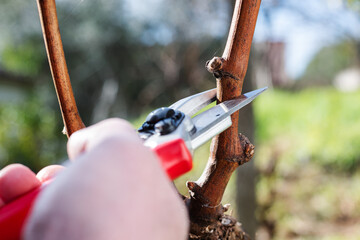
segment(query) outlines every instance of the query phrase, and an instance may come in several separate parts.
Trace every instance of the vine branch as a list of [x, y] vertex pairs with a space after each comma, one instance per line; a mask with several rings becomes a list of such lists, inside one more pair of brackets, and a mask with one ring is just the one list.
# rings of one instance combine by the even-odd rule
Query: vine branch
[[53, 80], [57, 95], [64, 124], [64, 132], [68, 137], [76, 131], [85, 127], [79, 115], [73, 92], [67, 67], [60, 34], [57, 16], [55, 0], [37, 0], [38, 9], [47, 53], [49, 63]]
[[[242, 134], [238, 135], [238, 124], [239, 114], [238, 112], [230, 116], [233, 123], [231, 127], [219, 135], [213, 138], [208, 163], [201, 177], [196, 181], [187, 183], [190, 193], [190, 197], [187, 201], [191, 223], [190, 232], [194, 235], [201, 239], [213, 239], [206, 229], [213, 226], [216, 231], [216, 225], [225, 218], [224, 213], [227, 209], [222, 206], [221, 202], [225, 189], [232, 174], [238, 166], [250, 160], [254, 153], [254, 147], [246, 137]], [[235, 6], [231, 25], [225, 49], [222, 57], [216, 57], [206, 63], [206, 68], [216, 77], [217, 85], [217, 93], [218, 103], [241, 96], [242, 87], [247, 68], [251, 45], [261, 0], [237, 0]], [[241, 239], [247, 239], [244, 234]]]

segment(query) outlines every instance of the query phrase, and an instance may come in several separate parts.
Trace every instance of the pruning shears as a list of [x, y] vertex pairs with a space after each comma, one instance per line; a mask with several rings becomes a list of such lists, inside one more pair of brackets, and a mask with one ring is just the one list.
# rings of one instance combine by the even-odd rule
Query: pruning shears
[[[159, 159], [164, 170], [172, 181], [192, 169], [192, 158], [194, 150], [232, 125], [231, 115], [252, 101], [267, 88], [262, 88], [242, 95], [238, 98], [226, 101], [214, 106], [208, 110], [198, 113], [198, 112], [216, 100], [216, 89], [210, 90], [187, 97], [176, 102], [170, 106], [157, 109], [150, 113], [143, 124], [138, 130], [139, 135], [144, 141], [144, 145], [152, 149]], [[38, 188], [31, 191], [0, 208], [0, 238], [3, 240], [12, 240], [20, 239], [22, 231], [37, 195], [46, 184], [44, 184]]]

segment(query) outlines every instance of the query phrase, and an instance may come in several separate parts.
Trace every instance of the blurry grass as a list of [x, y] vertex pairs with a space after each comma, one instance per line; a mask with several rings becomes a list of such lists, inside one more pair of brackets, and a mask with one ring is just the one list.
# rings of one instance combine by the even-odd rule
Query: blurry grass
[[301, 161], [305, 163], [309, 160], [315, 161], [325, 167], [331, 168], [331, 170], [339, 170], [346, 171], [356, 169], [360, 162], [360, 92], [346, 93], [342, 93], [331, 88], [326, 89], [313, 89], [305, 90], [300, 92], [270, 91], [259, 98], [255, 103], [256, 127], [256, 134], [258, 143], [265, 147], [262, 151], [268, 152], [270, 147], [279, 149], [282, 153], [280, 157], [287, 159], [287, 163], [291, 165], [291, 161]]
[[299, 92], [289, 92], [277, 90], [271, 91], [259, 98], [255, 103], [257, 147], [256, 152], [256, 164], [262, 174], [257, 185], [257, 195], [259, 206], [258, 214], [260, 221], [275, 224], [273, 239], [359, 239], [360, 233], [360, 174], [358, 168], [360, 160], [360, 92], [343, 93], [331, 88], [321, 89], [310, 89]]
[[[281, 171], [276, 171], [272, 178], [261, 176], [257, 187], [258, 201], [263, 213], [263, 220], [275, 223], [275, 233], [272, 239], [359, 239], [360, 233], [360, 220], [360, 173], [354, 174], [350, 177], [345, 174], [329, 174], [315, 164], [311, 163], [301, 168], [295, 167], [298, 171], [294, 172], [291, 176], [284, 176]], [[261, 207], [268, 205], [267, 210]]]

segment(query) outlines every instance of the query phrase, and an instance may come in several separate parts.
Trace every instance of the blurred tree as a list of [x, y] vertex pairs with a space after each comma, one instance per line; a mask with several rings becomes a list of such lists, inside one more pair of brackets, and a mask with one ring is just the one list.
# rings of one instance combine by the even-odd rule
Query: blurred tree
[[[74, 10], [70, 3], [59, 5], [59, 18], [63, 39], [65, 51], [70, 69], [70, 74], [74, 83], [75, 95], [79, 96], [78, 101], [80, 112], [87, 124], [93, 119], [100, 119], [100, 116], [95, 117], [94, 110], [102, 91], [106, 97], [104, 82], [112, 81], [118, 87], [118, 92], [109, 105], [108, 111], [102, 118], [110, 116], [133, 117], [145, 110], [169, 103], [185, 95], [209, 88], [212, 83], [203, 70], [203, 66], [211, 51], [219, 46], [220, 38], [202, 38], [200, 43], [200, 36], [206, 37], [210, 34], [202, 31], [195, 39], [194, 32], [198, 27], [197, 21], [205, 21], [205, 19], [198, 19], [201, 14], [197, 14], [191, 4], [180, 3], [173, 1], [170, 9], [155, 5], [154, 6], [159, 12], [150, 16], [141, 16], [141, 7], [138, 13], [131, 8], [132, 3], [119, 1], [112, 1], [105, 3], [93, 1], [80, 2], [82, 3]], [[77, 23], [70, 26], [62, 27], [62, 22], [65, 18]], [[121, 14], [125, 8], [130, 11], [126, 14]], [[216, 7], [212, 7], [207, 11], [215, 11]], [[204, 81], [207, 77], [208, 81]]]
[[[255, 239], [255, 235], [257, 227], [256, 219], [255, 214], [257, 206], [255, 192], [256, 181], [257, 175], [257, 171], [254, 164], [255, 158], [253, 157], [251, 161], [241, 166], [237, 169], [236, 190], [236, 203], [237, 213], [239, 220], [243, 225], [246, 232], [250, 235], [251, 239]], [[254, 138], [254, 128], [255, 130], [254, 122], [254, 118], [253, 107], [251, 103], [250, 105], [241, 110], [239, 116], [239, 132], [243, 134], [248, 137], [251, 142], [256, 142]], [[243, 88], [243, 93], [251, 91], [254, 89], [254, 75], [253, 70], [254, 58], [254, 54], [250, 54], [250, 56], [247, 73], [244, 81]]]
[[58, 131], [55, 119], [58, 113], [47, 107], [35, 91], [26, 96], [26, 102], [20, 104], [0, 104], [0, 169], [11, 163], [20, 162], [31, 168], [32, 170], [37, 171], [44, 166], [57, 162], [65, 159], [66, 143], [63, 139], [59, 139]]
[[[167, 7], [159, 3], [153, 3], [156, 13], [142, 15], [141, 4], [128, 1], [69, 1], [64, 0], [58, 3], [58, 12], [61, 32], [70, 73], [81, 113], [86, 123], [110, 116], [132, 117], [137, 116], [143, 111], [157, 106], [169, 103], [185, 95], [214, 86], [211, 79], [203, 67], [205, 63], [214, 53], [214, 49], [218, 49], [225, 32], [220, 24], [228, 19], [227, 10], [228, 4], [214, 1], [208, 3], [200, 8], [200, 2], [182, 3], [175, 1], [167, 1]], [[32, 74], [37, 73], [38, 80], [48, 84], [50, 76], [46, 61], [40, 33], [40, 27], [35, 4], [24, 3], [17, 1], [2, 1], [0, 5], [2, 14], [0, 20], [5, 33], [1, 40], [0, 51], [2, 55], [1, 64], [8, 70]], [[110, 80], [118, 86], [116, 95], [109, 104], [108, 112], [103, 116], [94, 117], [93, 109], [98, 102], [101, 93], [107, 89], [104, 84]], [[10, 21], [17, 18], [15, 22]]]
[[358, 44], [356, 41], [346, 40], [337, 44], [325, 47], [316, 54], [313, 59], [309, 64], [304, 74], [296, 85], [300, 87], [319, 85], [332, 85], [335, 75], [339, 73], [342, 70], [353, 67], [359, 67], [360, 61], [359, 55], [357, 54], [359, 50], [358, 48]]

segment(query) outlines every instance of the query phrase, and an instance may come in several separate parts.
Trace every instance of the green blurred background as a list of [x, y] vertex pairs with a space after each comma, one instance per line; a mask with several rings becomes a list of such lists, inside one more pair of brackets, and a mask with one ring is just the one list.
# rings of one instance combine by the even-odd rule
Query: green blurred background
[[[223, 202], [232, 204], [230, 213], [238, 218], [250, 234], [260, 240], [273, 239], [360, 239], [360, 14], [360, 2], [356, 0], [329, 0], [307, 1], [262, 0], [245, 86], [246, 91], [269, 85], [269, 90], [240, 112], [240, 130], [247, 135], [256, 146], [256, 153], [253, 161], [242, 166], [234, 175], [226, 191]], [[60, 28], [71, 79], [80, 113], [87, 126], [112, 116], [125, 118], [138, 127], [152, 109], [167, 105], [185, 96], [215, 87], [215, 80], [204, 68], [205, 62], [215, 56], [220, 56], [224, 48], [234, 1], [199, 1], [151, 0], [145, 2], [137, 0], [57, 0], [57, 6]], [[66, 161], [66, 137], [61, 134], [63, 126], [47, 60], [35, 1], [1, 0], [0, 5], [0, 168], [15, 162], [23, 163], [36, 171], [49, 164]], [[175, 182], [181, 193], [186, 194], [185, 181], [198, 179], [207, 161], [209, 143], [195, 152], [195, 169]]]

